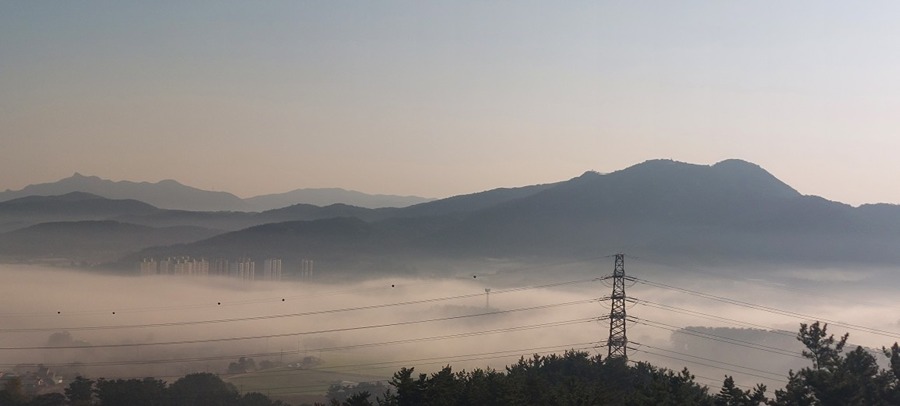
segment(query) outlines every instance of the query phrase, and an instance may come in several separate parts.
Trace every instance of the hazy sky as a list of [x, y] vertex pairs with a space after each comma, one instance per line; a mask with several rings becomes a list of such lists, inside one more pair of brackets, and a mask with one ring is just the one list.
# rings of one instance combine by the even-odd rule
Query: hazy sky
[[759, 164], [800, 191], [850, 203], [900, 202], [900, 34], [898, 2], [664, 1], [629, 2], [415, 1], [362, 2], [3, 1], [0, 10], [0, 190], [56, 180], [77, 172], [118, 180], [157, 180], [172, 178], [196, 187], [229, 191], [245, 197], [306, 187], [341, 187], [370, 192], [440, 197], [498, 187], [566, 180], [588, 170], [609, 172], [656, 157], [706, 164], [737, 157]]

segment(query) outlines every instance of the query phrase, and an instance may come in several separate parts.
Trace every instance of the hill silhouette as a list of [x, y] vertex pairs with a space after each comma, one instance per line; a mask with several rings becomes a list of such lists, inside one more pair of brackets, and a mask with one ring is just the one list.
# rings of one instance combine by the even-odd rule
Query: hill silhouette
[[[900, 209], [894, 206], [866, 206], [858, 208], [812, 196], [804, 196], [755, 164], [734, 159], [711, 165], [696, 165], [666, 160], [653, 160], [608, 174], [589, 172], [565, 182], [514, 189], [499, 189], [378, 213], [357, 209], [335, 213], [368, 219], [358, 221], [368, 237], [361, 239], [342, 222], [318, 222], [313, 233], [310, 223], [297, 222], [257, 227], [228, 234], [229, 241], [242, 241], [242, 252], [251, 255], [284, 252], [303, 247], [305, 256], [350, 257], [364, 261], [377, 261], [377, 257], [503, 258], [582, 257], [618, 251], [645, 252], [703, 262], [742, 261], [900, 263], [900, 252], [886, 247], [900, 242]], [[209, 240], [172, 248], [167, 252], [188, 255], [201, 249], [209, 250], [225, 241], [218, 237]], [[302, 229], [303, 240], [285, 238]]]
[[218, 231], [186, 226], [177, 227], [155, 228], [106, 220], [96, 221], [57, 222], [44, 223], [5, 233], [0, 233], [0, 258], [18, 260], [65, 259], [78, 262], [99, 263], [113, 261], [128, 253], [153, 245], [189, 242], [208, 238], [221, 232]]
[[45, 222], [88, 220], [103, 220], [118, 216], [132, 216], [145, 215], [159, 211], [156, 207], [140, 201], [129, 199], [108, 199], [92, 194], [81, 192], [73, 192], [56, 196], [29, 196], [8, 201], [0, 202], [0, 232], [11, 230]]
[[15, 191], [9, 190], [0, 192], [0, 202], [28, 196], [48, 196], [61, 195], [73, 192], [84, 192], [112, 199], [130, 199], [139, 200], [163, 209], [193, 211], [255, 211], [260, 212], [300, 204], [323, 206], [342, 204], [367, 208], [404, 207], [433, 200], [415, 196], [375, 195], [337, 188], [299, 189], [284, 193], [262, 195], [245, 199], [226, 192], [204, 190], [184, 185], [174, 180], [164, 180], [153, 183], [149, 182], [115, 181], [75, 173], [70, 177], [54, 182], [30, 185]]
[[31, 185], [20, 190], [0, 192], [0, 201], [4, 201], [32, 195], [60, 195], [72, 192], [84, 192], [112, 199], [130, 199], [139, 200], [161, 208], [206, 211], [214, 211], [245, 210], [249, 207], [238, 197], [230, 193], [207, 191], [184, 185], [174, 180], [164, 180], [157, 183], [124, 181], [113, 181], [93, 176], [86, 176], [76, 173], [70, 177], [55, 182]]
[[379, 194], [370, 194], [338, 188], [305, 188], [283, 193], [262, 195], [244, 199], [251, 209], [257, 211], [264, 211], [281, 208], [298, 204], [304, 204], [318, 206], [327, 206], [338, 204], [372, 209], [394, 207], [405, 207], [434, 200], [416, 196], [403, 196]]

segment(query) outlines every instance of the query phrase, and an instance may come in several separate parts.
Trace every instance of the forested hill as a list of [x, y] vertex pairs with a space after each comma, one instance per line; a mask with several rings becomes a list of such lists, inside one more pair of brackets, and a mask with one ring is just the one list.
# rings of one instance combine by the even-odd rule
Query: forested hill
[[[855, 207], [800, 193], [757, 165], [733, 159], [712, 165], [696, 165], [666, 160], [652, 160], [609, 174], [590, 172], [566, 181], [514, 188], [501, 188], [398, 208], [371, 209], [343, 204], [320, 206], [301, 204], [261, 212], [165, 210], [137, 200], [107, 198], [82, 192], [53, 196], [31, 196], [0, 203], [0, 234], [49, 222], [110, 221], [159, 229], [177, 227], [208, 231], [145, 241], [154, 246], [135, 244], [132, 252], [98, 246], [88, 256], [92, 258], [116, 256], [119, 268], [130, 269], [143, 257], [157, 256], [282, 258], [288, 263], [313, 258], [322, 266], [349, 270], [376, 269], [389, 262], [392, 269], [414, 269], [422, 258], [439, 261], [495, 258], [516, 260], [588, 258], [600, 252], [634, 252], [674, 261], [717, 264], [755, 263], [841, 265], [849, 263], [875, 266], [900, 264], [900, 206], [880, 204]], [[57, 226], [56, 237], [64, 239], [65, 228]], [[113, 235], [98, 240], [114, 241]]]
[[[761, 261], [833, 263], [900, 264], [900, 239], [900, 207], [887, 205], [855, 207], [817, 197], [802, 195], [757, 165], [735, 159], [708, 166], [656, 159], [610, 174], [589, 172], [565, 182], [515, 189], [502, 189], [380, 212], [359, 209], [339, 213], [364, 220], [367, 239], [360, 241], [360, 235], [347, 233], [346, 238], [355, 242], [349, 245], [334, 236], [345, 230], [346, 222], [334, 221], [332, 231], [324, 223], [297, 221], [276, 226], [256, 227], [184, 246], [154, 249], [144, 254], [165, 255], [203, 255], [230, 247], [239, 246], [250, 256], [277, 255], [288, 259], [300, 255], [307, 258], [340, 256], [357, 263], [370, 260], [369, 254], [399, 258], [429, 257], [450, 258], [486, 258], [579, 257], [618, 251], [649, 253], [662, 257], [690, 258], [694, 262], [734, 262]], [[335, 243], [309, 243], [317, 238], [309, 229], [319, 229]]]

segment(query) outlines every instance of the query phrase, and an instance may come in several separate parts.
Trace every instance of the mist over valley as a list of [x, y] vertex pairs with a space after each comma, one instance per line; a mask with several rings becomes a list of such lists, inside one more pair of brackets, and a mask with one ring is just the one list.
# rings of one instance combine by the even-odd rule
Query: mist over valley
[[672, 405], [721, 406], [900, 405], [900, 159], [900, 74], [900, 2], [643, 2], [459, 2], [455, 1], [83, 2], [0, 1], [0, 406], [367, 406]]
[[261, 212], [168, 210], [135, 200], [112, 199], [83, 192], [19, 198], [0, 203], [0, 220], [9, 230], [0, 234], [0, 279], [5, 281], [0, 290], [0, 369], [21, 374], [45, 365], [67, 381], [76, 376], [118, 378], [155, 377], [171, 381], [191, 373], [212, 372], [242, 389], [297, 403], [319, 401], [336, 381], [384, 385], [401, 366], [431, 373], [451, 364], [455, 371], [491, 368], [502, 370], [523, 357], [577, 350], [606, 357], [613, 254], [626, 252], [629, 358], [677, 370], [689, 367], [699, 383], [716, 391], [725, 373], [745, 388], [761, 382], [771, 388], [783, 388], [789, 370], [797, 371], [809, 365], [796, 338], [799, 323], [827, 322], [834, 333], [850, 332], [850, 346], [863, 345], [886, 368], [889, 363], [878, 349], [899, 339], [900, 319], [884, 316], [893, 313], [900, 258], [893, 248], [900, 240], [900, 207], [888, 205], [852, 206], [800, 194], [755, 164], [732, 160], [709, 166], [654, 160], [610, 174], [589, 172], [568, 181], [476, 193], [403, 207], [370, 209], [341, 204], [321, 207], [303, 203]]
[[[55, 196], [35, 196], [0, 202], [0, 223], [7, 232], [1, 234], [0, 256], [16, 260], [62, 257], [54, 252], [55, 240], [77, 248], [78, 242], [64, 239], [92, 229], [94, 241], [116, 232], [117, 245], [85, 247], [67, 259], [131, 272], [143, 258], [189, 257], [194, 258], [281, 258], [292, 267], [303, 259], [311, 259], [332, 272], [415, 272], [419, 263], [497, 259], [533, 261], [586, 258], [616, 252], [644, 253], [686, 264], [785, 264], [826, 266], [852, 264], [875, 266], [900, 264], [900, 251], [890, 248], [900, 244], [900, 206], [881, 204], [855, 207], [814, 196], [804, 196], [757, 165], [735, 159], [708, 166], [656, 159], [608, 174], [589, 172], [568, 181], [508, 189], [501, 188], [404, 207], [369, 209], [339, 203], [323, 207], [302, 203], [261, 212], [163, 210], [135, 200], [116, 200], [78, 192]], [[103, 251], [103, 262], [85, 256]]]

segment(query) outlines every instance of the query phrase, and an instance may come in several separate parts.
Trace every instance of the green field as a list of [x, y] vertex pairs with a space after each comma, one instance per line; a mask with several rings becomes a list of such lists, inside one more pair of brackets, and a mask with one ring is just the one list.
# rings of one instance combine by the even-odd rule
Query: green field
[[344, 381], [357, 382], [368, 382], [389, 380], [392, 375], [400, 367], [371, 365], [377, 361], [363, 360], [356, 356], [352, 357], [341, 354], [330, 354], [322, 364], [309, 368], [300, 368], [282, 367], [234, 375], [222, 375], [224, 380], [233, 384], [243, 393], [252, 392], [259, 392], [267, 395], [274, 399], [283, 400], [296, 406], [304, 403], [325, 402], [325, 395], [330, 385]]

